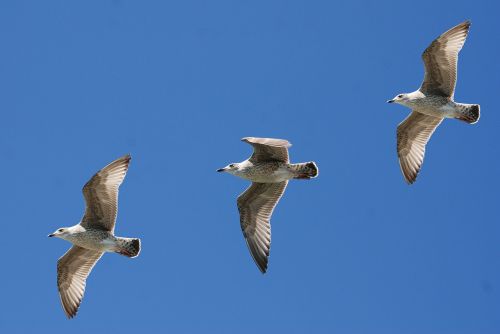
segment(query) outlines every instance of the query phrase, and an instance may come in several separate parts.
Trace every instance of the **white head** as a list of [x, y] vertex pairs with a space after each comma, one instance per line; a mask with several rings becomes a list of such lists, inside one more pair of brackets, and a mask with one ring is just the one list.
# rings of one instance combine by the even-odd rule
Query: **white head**
[[55, 237], [63, 239], [68, 239], [68, 237], [70, 237], [72, 233], [72, 228], [70, 227], [63, 227], [65, 228], [60, 228], [51, 234], [48, 235], [48, 237]]
[[399, 94], [392, 99], [387, 101], [387, 103], [397, 103], [411, 108], [415, 102], [420, 99], [425, 97], [418, 89], [417, 91], [410, 93], [405, 93]]
[[240, 164], [238, 163], [232, 163], [223, 168], [217, 169], [217, 172], [227, 172], [234, 175], [239, 171], [239, 168]]
[[405, 102], [409, 101], [409, 94], [403, 93], [404, 94], [399, 94], [392, 99], [387, 101], [387, 103], [396, 103], [400, 104], [405, 105]]

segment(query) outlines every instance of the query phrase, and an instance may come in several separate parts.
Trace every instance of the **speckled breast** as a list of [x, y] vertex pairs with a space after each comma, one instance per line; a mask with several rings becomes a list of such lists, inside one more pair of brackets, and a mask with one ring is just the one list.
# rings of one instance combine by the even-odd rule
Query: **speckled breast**
[[253, 165], [251, 168], [247, 169], [242, 177], [252, 181], [252, 182], [267, 183], [276, 183], [291, 179], [294, 175], [292, 171], [289, 169], [288, 164], [280, 162], [266, 162]]

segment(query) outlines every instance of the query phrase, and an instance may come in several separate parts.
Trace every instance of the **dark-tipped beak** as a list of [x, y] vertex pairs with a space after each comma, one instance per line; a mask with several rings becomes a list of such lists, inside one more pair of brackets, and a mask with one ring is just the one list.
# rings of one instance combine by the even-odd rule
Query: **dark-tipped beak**
[[49, 234], [48, 237], [54, 237], [56, 235], [52, 234]]
[[224, 172], [225, 170], [225, 168], [221, 168], [216, 170], [218, 171], [216, 172]]
[[391, 100], [387, 100], [387, 103], [393, 103], [394, 101], [392, 98]]

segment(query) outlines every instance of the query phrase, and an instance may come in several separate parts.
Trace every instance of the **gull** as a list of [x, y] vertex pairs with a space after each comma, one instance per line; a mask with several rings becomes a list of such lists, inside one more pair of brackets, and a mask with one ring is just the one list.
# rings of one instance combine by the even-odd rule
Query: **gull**
[[57, 262], [57, 281], [60, 297], [64, 311], [68, 318], [73, 318], [77, 312], [84, 294], [87, 278], [94, 266], [105, 252], [115, 252], [132, 258], [138, 256], [140, 249], [140, 239], [116, 237], [114, 231], [118, 205], [118, 190], [125, 177], [131, 159], [130, 155], [125, 155], [111, 163], [95, 174], [83, 187], [83, 193], [86, 203], [86, 210], [80, 223], [70, 227], [60, 228], [48, 236], [70, 241], [74, 245]]
[[425, 69], [424, 79], [419, 89], [411, 93], [400, 94], [386, 102], [391, 103], [397, 103], [412, 109], [411, 113], [403, 122], [398, 125], [397, 134], [397, 148], [400, 165], [404, 177], [408, 184], [414, 183], [423, 162], [427, 142], [435, 130], [445, 118], [454, 118], [472, 124], [476, 123], [480, 116], [480, 106], [476, 104], [470, 104], [458, 103], [454, 101], [454, 94], [457, 76], [458, 53], [462, 49], [469, 31], [470, 21], [465, 21], [447, 31], [432, 42], [422, 55]]
[[251, 255], [262, 274], [267, 270], [271, 239], [271, 231], [270, 220], [274, 209], [284, 192], [289, 179], [308, 179], [318, 177], [318, 168], [314, 162], [291, 164], [289, 160], [288, 149], [291, 145], [287, 140], [267, 138], [246, 137], [241, 140], [253, 146], [253, 153], [249, 159], [239, 163], [233, 163], [216, 171], [225, 172], [252, 181], [252, 183], [237, 199], [241, 228]]

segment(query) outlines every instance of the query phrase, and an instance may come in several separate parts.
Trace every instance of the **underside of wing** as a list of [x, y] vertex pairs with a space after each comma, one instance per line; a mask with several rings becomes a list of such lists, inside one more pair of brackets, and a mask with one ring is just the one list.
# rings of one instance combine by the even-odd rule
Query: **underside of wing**
[[254, 163], [272, 161], [289, 162], [288, 149], [291, 145], [287, 140], [280, 139], [266, 138], [246, 137], [241, 140], [246, 142], [253, 146], [254, 150], [252, 155], [249, 160]]
[[425, 153], [426, 145], [434, 131], [443, 119], [441, 118], [426, 115], [413, 110], [412, 113], [397, 127], [397, 151], [401, 169], [407, 183], [411, 184], [415, 181], [423, 163]]
[[263, 274], [267, 270], [271, 239], [271, 231], [270, 220], [274, 209], [284, 192], [287, 185], [288, 181], [277, 183], [254, 183], [243, 193], [238, 198], [237, 203], [240, 215], [240, 222], [242, 230], [250, 252], [255, 262]]
[[82, 300], [85, 290], [86, 280], [92, 269], [103, 253], [102, 252], [85, 249], [74, 245], [65, 255], [58, 260], [57, 269], [57, 280], [59, 293], [63, 308], [68, 318], [71, 318], [75, 316]]
[[131, 158], [130, 155], [125, 155], [111, 163], [95, 174], [87, 183], [83, 188], [83, 192], [86, 203], [86, 210], [81, 223], [82, 226], [100, 229], [113, 232], [118, 208], [118, 199], [119, 187], [122, 183], [126, 175]]
[[470, 26], [470, 21], [466, 21], [449, 30], [434, 40], [428, 48], [423, 52], [422, 57], [425, 68], [425, 74], [423, 82], [420, 89], [424, 94], [441, 96], [453, 98], [457, 77], [457, 72], [458, 54], [465, 42]]

